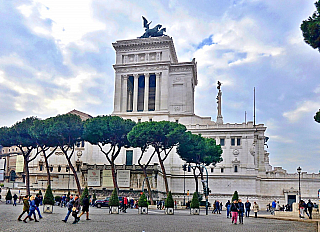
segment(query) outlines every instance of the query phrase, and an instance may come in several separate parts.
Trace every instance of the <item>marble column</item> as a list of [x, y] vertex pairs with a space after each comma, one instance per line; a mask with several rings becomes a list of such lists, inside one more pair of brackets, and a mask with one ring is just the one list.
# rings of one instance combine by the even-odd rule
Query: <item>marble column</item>
[[128, 77], [127, 75], [123, 75], [122, 77], [123, 81], [122, 92], [122, 112], [126, 112], [128, 108], [128, 101], [127, 96], [128, 98], [128, 92], [127, 85]]
[[144, 89], [145, 87], [144, 91], [145, 89], [144, 94], [144, 111], [148, 111], [148, 107], [149, 93], [149, 74], [147, 73], [144, 74], [145, 80], [145, 84]]
[[160, 73], [156, 73], [156, 86], [155, 101], [155, 111], [159, 111], [160, 109]]
[[139, 74], [135, 74], [133, 75], [134, 77], [134, 84], [133, 99], [133, 112], [137, 112], [138, 98], [138, 82]]

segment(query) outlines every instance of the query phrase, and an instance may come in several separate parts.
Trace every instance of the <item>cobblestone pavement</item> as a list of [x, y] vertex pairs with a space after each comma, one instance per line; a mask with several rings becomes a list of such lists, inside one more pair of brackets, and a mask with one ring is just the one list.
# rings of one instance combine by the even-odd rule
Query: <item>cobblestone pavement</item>
[[310, 223], [289, 221], [255, 218], [244, 218], [244, 225], [232, 225], [230, 219], [226, 219], [225, 212], [218, 214], [211, 214], [211, 211], [207, 217], [203, 209], [200, 216], [196, 216], [190, 215], [188, 210], [176, 210], [174, 215], [164, 215], [163, 211], [157, 210], [149, 210], [149, 215], [137, 215], [137, 209], [128, 209], [126, 213], [121, 213], [118, 215], [109, 215], [107, 207], [98, 209], [90, 207], [90, 221], [85, 220], [84, 214], [78, 224], [72, 224], [73, 218], [71, 215], [67, 223], [62, 222], [67, 212], [66, 208], [61, 208], [55, 205], [53, 214], [43, 214], [43, 218], [39, 222], [29, 221], [26, 223], [17, 221], [17, 218], [22, 211], [22, 204], [14, 207], [12, 205], [0, 204], [0, 231], [8, 231], [21, 232], [26, 231], [30, 232], [39, 231], [43, 232], [50, 231], [85, 231], [89, 232], [106, 231], [132, 231], [136, 232], [167, 231], [181, 231], [185, 232], [206, 231], [231, 231], [235, 232], [240, 231], [293, 231], [316, 231], [317, 227], [315, 223]]

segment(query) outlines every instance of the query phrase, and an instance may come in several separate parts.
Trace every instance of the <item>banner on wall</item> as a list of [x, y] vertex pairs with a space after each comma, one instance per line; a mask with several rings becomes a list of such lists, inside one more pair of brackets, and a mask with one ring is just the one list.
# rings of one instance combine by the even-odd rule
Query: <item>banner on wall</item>
[[24, 159], [23, 155], [19, 155], [17, 156], [16, 157], [16, 168], [15, 172], [17, 173], [18, 172], [24, 172]]
[[4, 170], [5, 168], [5, 159], [0, 159], [0, 170]]
[[111, 170], [103, 170], [102, 179], [102, 187], [108, 188], [112, 188], [114, 187], [113, 183], [112, 172]]
[[117, 173], [117, 179], [118, 187], [128, 187], [129, 189], [130, 185], [130, 170], [118, 170]]
[[88, 186], [92, 186], [90, 187], [96, 186], [100, 186], [100, 170], [88, 170], [88, 174], [87, 178]]
[[0, 170], [0, 181], [4, 181], [4, 170]]

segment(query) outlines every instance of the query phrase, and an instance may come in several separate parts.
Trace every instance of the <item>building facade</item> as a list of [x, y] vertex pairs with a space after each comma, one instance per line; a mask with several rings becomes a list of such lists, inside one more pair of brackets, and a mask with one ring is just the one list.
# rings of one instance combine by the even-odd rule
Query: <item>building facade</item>
[[[239, 123], [224, 123], [221, 110], [222, 94], [221, 84], [218, 83], [217, 94], [217, 120], [213, 121], [210, 117], [202, 117], [194, 114], [194, 95], [197, 84], [197, 64], [195, 60], [179, 63], [172, 38], [166, 36], [158, 37], [123, 40], [112, 43], [116, 53], [115, 75], [114, 110], [112, 114], [137, 122], [152, 121], [169, 121], [181, 123], [186, 126], [187, 130], [205, 137], [213, 138], [222, 146], [223, 152], [222, 156], [223, 161], [213, 166], [206, 167], [208, 174], [208, 185], [211, 191], [209, 201], [219, 200], [225, 202], [230, 199], [234, 191], [238, 191], [241, 197], [264, 205], [276, 199], [282, 205], [298, 201], [298, 173], [289, 174], [280, 167], [272, 168], [269, 162], [269, 154], [266, 150], [266, 127], [262, 124], [256, 125], [252, 122]], [[110, 166], [106, 158], [99, 148], [88, 143], [79, 143], [72, 161], [77, 171], [82, 186], [88, 186], [90, 190], [96, 192], [102, 196], [109, 193], [113, 187], [110, 181]], [[138, 164], [138, 160], [141, 153], [139, 149], [127, 148], [123, 149], [116, 160], [116, 166], [120, 190], [125, 194], [130, 194], [136, 198], [145, 185], [144, 175]], [[174, 149], [164, 162], [170, 190], [179, 203], [189, 199], [187, 192], [191, 193], [195, 192], [195, 181], [192, 173], [182, 169], [183, 162]], [[76, 190], [76, 185], [65, 158], [59, 150], [49, 159], [52, 175], [52, 188], [54, 192], [65, 192], [69, 190]], [[320, 174], [308, 174], [304, 171], [301, 175], [301, 194], [303, 199], [317, 199], [320, 185]], [[165, 189], [162, 174], [156, 157], [148, 168], [148, 173], [154, 198], [164, 198]], [[31, 190], [46, 189], [46, 171], [43, 167], [44, 161], [41, 155], [30, 164], [31, 182]], [[75, 110], [70, 112], [81, 116], [83, 120], [92, 116]], [[141, 163], [148, 162], [146, 157]], [[149, 154], [153, 152], [150, 147]]]

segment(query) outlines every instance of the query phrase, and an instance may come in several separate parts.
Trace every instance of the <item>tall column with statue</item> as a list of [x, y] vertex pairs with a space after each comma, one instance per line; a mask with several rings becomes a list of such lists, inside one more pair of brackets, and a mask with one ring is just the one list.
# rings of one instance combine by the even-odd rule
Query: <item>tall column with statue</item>
[[216, 98], [218, 106], [217, 107], [218, 112], [217, 116], [217, 120], [216, 123], [219, 124], [223, 124], [223, 119], [221, 111], [221, 102], [222, 98], [221, 83], [219, 80], [217, 83], [218, 94]]

